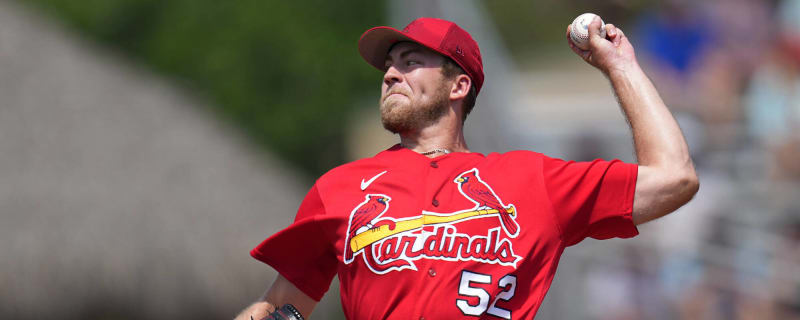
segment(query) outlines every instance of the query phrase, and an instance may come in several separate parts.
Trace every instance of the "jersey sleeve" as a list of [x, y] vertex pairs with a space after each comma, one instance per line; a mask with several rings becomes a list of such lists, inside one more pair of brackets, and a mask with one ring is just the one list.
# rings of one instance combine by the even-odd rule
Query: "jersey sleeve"
[[337, 259], [333, 248], [333, 244], [326, 230], [330, 230], [329, 224], [336, 223], [325, 216], [325, 208], [315, 184], [308, 193], [300, 206], [293, 224], [266, 239], [250, 252], [251, 256], [271, 266], [304, 293], [318, 302], [328, 290], [337, 268]]
[[586, 238], [605, 239], [614, 237], [627, 238], [637, 235], [638, 231], [632, 220], [633, 201], [638, 170], [638, 166], [617, 160], [608, 161], [600, 160], [589, 162], [566, 161], [544, 156], [542, 166], [544, 183], [566, 246], [574, 245]]

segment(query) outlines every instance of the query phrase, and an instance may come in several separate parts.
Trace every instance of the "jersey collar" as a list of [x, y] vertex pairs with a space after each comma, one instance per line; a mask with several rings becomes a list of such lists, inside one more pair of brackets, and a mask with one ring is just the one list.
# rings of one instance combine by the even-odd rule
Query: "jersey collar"
[[402, 147], [399, 143], [377, 154], [375, 158], [389, 162], [394, 165], [421, 164], [426, 164], [432, 161], [441, 161], [452, 158], [473, 157], [485, 157], [483, 154], [475, 152], [453, 152], [432, 158], [427, 157], [407, 148]]

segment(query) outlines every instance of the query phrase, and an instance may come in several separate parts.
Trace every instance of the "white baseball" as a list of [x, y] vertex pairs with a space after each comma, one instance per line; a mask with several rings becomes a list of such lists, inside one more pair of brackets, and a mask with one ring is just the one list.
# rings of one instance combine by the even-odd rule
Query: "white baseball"
[[[580, 15], [572, 22], [571, 27], [570, 34], [570, 38], [574, 44], [578, 47], [583, 50], [588, 50], [589, 46], [589, 40], [588, 27], [589, 25], [597, 15], [592, 13], [585, 13]], [[600, 36], [605, 39], [606, 36], [605, 25], [601, 18], [601, 23]]]

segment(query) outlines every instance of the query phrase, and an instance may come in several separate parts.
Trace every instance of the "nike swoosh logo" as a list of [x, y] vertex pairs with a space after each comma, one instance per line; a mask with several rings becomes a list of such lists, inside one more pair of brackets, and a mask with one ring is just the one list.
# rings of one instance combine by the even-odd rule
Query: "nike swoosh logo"
[[360, 186], [362, 191], [366, 189], [369, 185], [379, 177], [384, 174], [388, 172], [386, 171], [384, 171], [374, 176], [370, 179], [366, 181], [363, 178]]

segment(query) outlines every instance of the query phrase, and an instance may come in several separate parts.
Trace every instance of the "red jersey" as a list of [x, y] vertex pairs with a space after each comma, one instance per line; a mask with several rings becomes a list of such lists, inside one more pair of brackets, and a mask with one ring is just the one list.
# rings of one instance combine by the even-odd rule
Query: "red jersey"
[[564, 249], [588, 237], [603, 239], [615, 237], [627, 238], [639, 234], [632, 220], [632, 209], [638, 166], [617, 161], [572, 162], [551, 158], [535, 152], [517, 151], [502, 154], [450, 153], [432, 159], [397, 145], [374, 156], [337, 167], [319, 178], [305, 198], [292, 225], [265, 240], [250, 252], [252, 256], [268, 264], [310, 297], [319, 300], [328, 289], [334, 275], [340, 278], [341, 303], [346, 316], [351, 319], [430, 319], [475, 318], [528, 319], [533, 318], [553, 280], [560, 257]]

